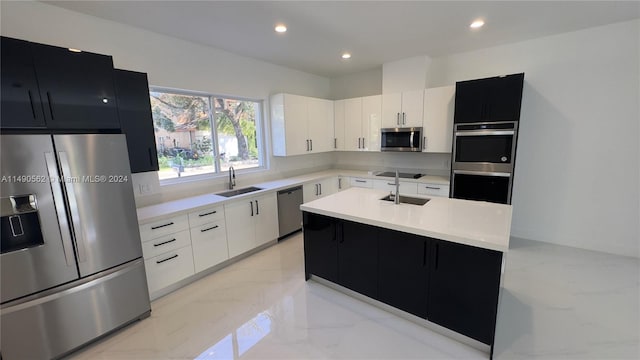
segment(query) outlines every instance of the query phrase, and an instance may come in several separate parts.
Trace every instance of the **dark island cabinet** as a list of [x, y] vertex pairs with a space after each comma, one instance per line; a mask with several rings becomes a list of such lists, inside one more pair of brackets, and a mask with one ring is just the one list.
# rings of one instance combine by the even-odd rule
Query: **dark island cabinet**
[[433, 240], [429, 278], [428, 307], [427, 318], [431, 321], [445, 327], [489, 345], [493, 344], [501, 273], [502, 253], [495, 251], [438, 240]]
[[523, 87], [524, 73], [481, 79], [462, 81], [456, 83], [456, 88], [454, 118], [454, 123], [500, 122], [503, 121], [519, 121], [520, 117], [521, 104]]
[[120, 128], [117, 112], [113, 76], [113, 64], [112, 57], [93, 53], [46, 45], [2, 37], [2, 124], [2, 128], [16, 128], [27, 129], [44, 127], [54, 130], [116, 130]]
[[340, 221], [339, 226], [340, 231], [338, 242], [338, 284], [371, 298], [378, 299], [378, 228], [364, 224], [347, 221]]
[[33, 59], [32, 49], [29, 42], [10, 38], [2, 37], [0, 42], [1, 84], [1, 90], [0, 94], [1, 102], [0, 107], [1, 111], [0, 124], [1, 128], [45, 128], [45, 121]]
[[338, 243], [336, 226], [337, 222], [334, 218], [303, 212], [303, 219], [304, 243], [305, 267], [306, 280], [312, 274], [336, 283], [338, 282]]
[[118, 114], [122, 131], [126, 135], [131, 172], [136, 173], [159, 170], [152, 115], [149, 94], [148, 78], [145, 73], [116, 69], [114, 73]]
[[384, 229], [379, 231], [379, 300], [387, 304], [422, 318], [427, 319], [428, 259], [428, 255], [430, 239], [416, 235]]

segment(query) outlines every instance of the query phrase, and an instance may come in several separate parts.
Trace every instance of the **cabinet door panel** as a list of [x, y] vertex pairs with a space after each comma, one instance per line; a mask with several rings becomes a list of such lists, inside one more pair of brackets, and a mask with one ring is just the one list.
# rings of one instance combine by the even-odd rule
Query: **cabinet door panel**
[[[227, 236], [229, 256], [231, 258], [250, 250], [255, 247], [255, 224], [254, 220], [255, 212], [255, 206], [251, 198], [230, 203], [224, 204], [225, 213]], [[252, 214], [253, 207], [253, 216]]]
[[336, 220], [332, 218], [304, 212], [303, 217], [304, 246], [305, 262], [305, 271], [307, 280], [311, 274], [312, 274], [333, 282], [338, 282], [338, 247], [336, 235]]
[[123, 132], [126, 136], [130, 164], [132, 173], [151, 171], [159, 171], [155, 138], [154, 125], [152, 117], [149, 93], [149, 88], [146, 74], [137, 72], [116, 69], [114, 73], [118, 107], [118, 114]]
[[2, 66], [0, 79], [1, 83], [1, 128], [45, 128], [45, 122], [33, 60], [31, 43], [24, 41], [10, 38], [2, 37], [0, 53]]
[[452, 151], [453, 126], [454, 105], [455, 90], [454, 86], [441, 87], [426, 89], [424, 97], [423, 142], [423, 152], [448, 153]]
[[489, 345], [493, 344], [501, 269], [502, 256], [500, 252], [441, 241], [434, 239], [432, 251], [428, 295], [428, 319], [433, 322], [475, 339]]
[[334, 102], [334, 138], [335, 136], [334, 146], [335, 150], [345, 150], [345, 100], [338, 100]]
[[401, 127], [402, 94], [400, 93], [382, 94], [382, 128], [392, 128]]
[[333, 111], [333, 101], [315, 98], [308, 98], [308, 130], [309, 138], [311, 141], [311, 152], [325, 152], [332, 151], [334, 147], [334, 134]]
[[284, 116], [285, 128], [286, 150], [286, 155], [294, 155], [303, 154], [308, 152], [307, 141], [309, 139], [308, 134], [308, 107], [307, 98], [303, 96], [284, 94]]
[[491, 83], [491, 92], [487, 101], [487, 117], [489, 121], [519, 121], [522, 95], [524, 74], [515, 74], [502, 77], [494, 78]]
[[380, 151], [381, 140], [380, 139], [380, 131], [382, 124], [382, 96], [379, 95], [362, 97], [363, 120], [362, 118], [362, 133], [364, 150], [371, 151]]
[[47, 126], [56, 129], [120, 129], [116, 106], [113, 75], [113, 66], [112, 57], [85, 52], [73, 52], [68, 49], [38, 44], [34, 44], [34, 59]]
[[424, 92], [423, 88], [418, 90], [408, 91], [402, 93], [402, 111], [400, 117], [401, 127], [422, 127], [423, 113]]
[[379, 237], [379, 300], [400, 309], [426, 319], [427, 315], [427, 291], [428, 269], [427, 238], [391, 230], [381, 229]]
[[378, 228], [363, 224], [345, 221], [339, 225], [342, 229], [338, 233], [339, 242], [338, 247], [338, 284], [357, 292], [375, 299], [378, 299]]
[[487, 83], [487, 79], [480, 79], [476, 80], [471, 80], [456, 83], [455, 98], [454, 123], [472, 123], [485, 121], [484, 114], [486, 97], [488, 96]]
[[275, 192], [254, 199], [255, 209], [254, 207], [255, 217], [255, 247], [262, 245], [277, 238], [279, 233], [278, 220], [277, 200]]
[[194, 267], [196, 273], [218, 264], [229, 259], [227, 238], [224, 218], [219, 220], [198, 226], [190, 230], [194, 262]]
[[362, 150], [362, 144], [361, 140], [362, 136], [362, 98], [346, 99], [345, 102], [345, 150], [354, 151]]

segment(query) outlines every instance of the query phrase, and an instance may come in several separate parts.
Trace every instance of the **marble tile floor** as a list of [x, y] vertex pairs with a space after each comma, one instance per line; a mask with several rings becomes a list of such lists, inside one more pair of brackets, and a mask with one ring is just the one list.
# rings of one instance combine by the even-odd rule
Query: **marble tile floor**
[[[206, 277], [153, 302], [151, 317], [136, 323], [72, 355], [73, 359], [430, 359], [487, 359], [486, 354], [372, 306], [311, 281], [304, 282], [302, 234], [298, 234], [265, 250]], [[640, 359], [640, 260], [536, 242], [514, 239], [507, 257], [505, 282], [498, 318], [494, 359]]]

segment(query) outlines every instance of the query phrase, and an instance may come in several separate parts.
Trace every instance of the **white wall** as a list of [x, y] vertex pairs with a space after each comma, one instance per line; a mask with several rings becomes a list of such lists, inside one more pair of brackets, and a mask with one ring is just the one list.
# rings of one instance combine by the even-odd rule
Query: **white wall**
[[382, 85], [382, 94], [396, 93], [426, 88], [428, 81], [428, 72], [431, 61], [431, 58], [427, 56], [418, 56], [414, 57], [386, 63], [383, 64]]
[[382, 67], [378, 68], [330, 79], [331, 99], [337, 100], [374, 95], [378, 95], [382, 93]]
[[519, 237], [631, 256], [640, 257], [639, 203], [640, 199], [639, 102], [640, 98], [639, 45], [640, 21], [626, 22], [434, 59], [431, 64], [429, 86], [450, 85], [460, 80], [520, 72], [525, 72], [525, 80], [514, 186], [512, 235]]
[[[330, 99], [330, 80], [328, 79], [222, 51], [75, 12], [38, 2], [9, 2], [1, 1], [0, 30], [2, 35], [58, 46], [79, 48], [88, 51], [112, 55], [115, 67], [148, 73], [150, 85], [181, 89], [194, 90], [224, 95], [231, 95], [265, 100], [265, 115], [269, 113], [268, 98], [271, 93], [284, 92]], [[265, 180], [296, 172], [303, 172], [308, 170], [329, 168], [334, 160], [331, 153], [311, 156], [304, 161], [293, 159], [268, 159], [271, 164], [271, 171], [243, 175], [239, 174], [239, 184]], [[225, 178], [162, 187], [157, 194], [136, 198], [138, 206], [142, 206], [187, 196], [224, 189]], [[136, 182], [150, 182], [149, 176], [137, 176]], [[270, 146], [270, 129], [266, 126], [266, 142]]]

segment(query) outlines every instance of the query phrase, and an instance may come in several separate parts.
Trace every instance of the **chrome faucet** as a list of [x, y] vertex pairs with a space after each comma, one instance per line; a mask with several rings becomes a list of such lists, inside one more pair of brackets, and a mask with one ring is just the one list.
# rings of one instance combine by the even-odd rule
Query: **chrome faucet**
[[396, 190], [395, 188], [394, 204], [398, 204], [400, 203], [399, 188], [399, 174], [397, 169], [395, 172], [395, 184]]
[[229, 185], [228, 183], [229, 189], [233, 189], [236, 184], [235, 179], [235, 170], [232, 165], [229, 168]]

